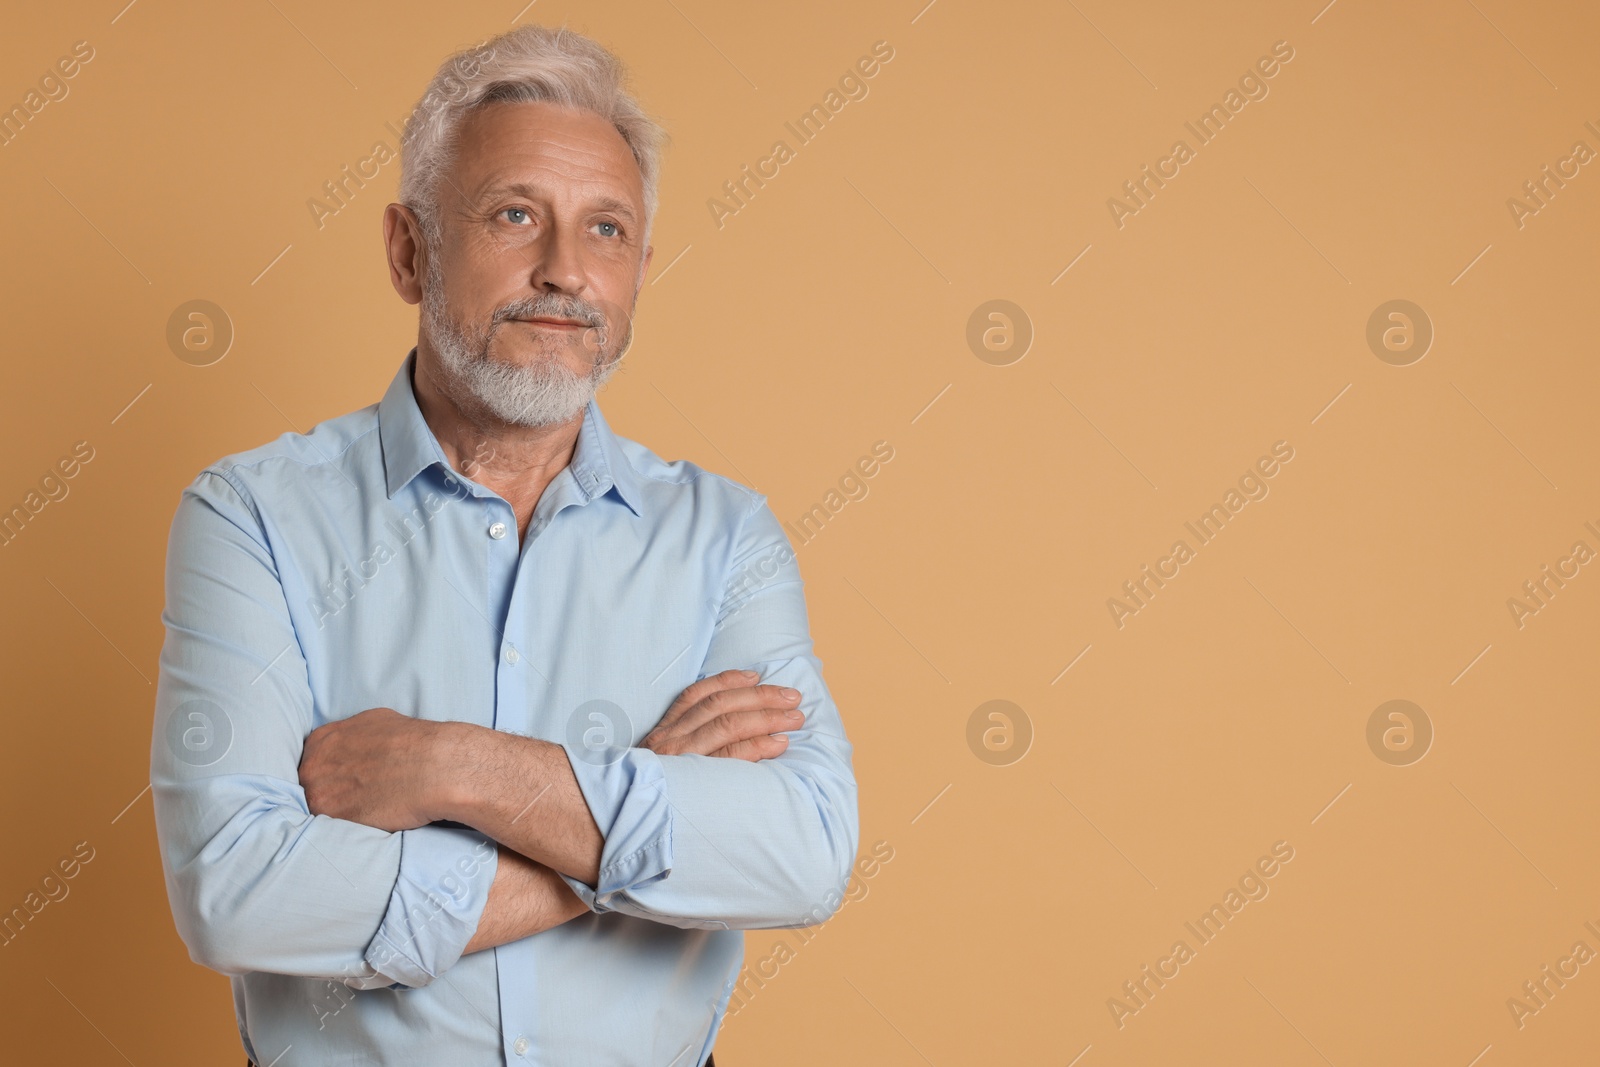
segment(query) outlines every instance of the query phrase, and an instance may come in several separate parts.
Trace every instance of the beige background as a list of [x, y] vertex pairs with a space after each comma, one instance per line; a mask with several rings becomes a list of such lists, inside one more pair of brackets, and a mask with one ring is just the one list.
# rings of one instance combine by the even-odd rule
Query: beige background
[[[1591, 563], [1519, 629], [1506, 601], [1600, 526], [1593, 301], [1600, 178], [1592, 162], [1519, 228], [1506, 202], [1600, 125], [1596, 11], [1590, 4], [1493, 1], [1178, 4], [834, 2], [789, 7], [678, 0], [603, 5], [248, 2], [232, 5], [113, 0], [12, 11], [0, 41], [0, 99], [10, 106], [81, 39], [95, 56], [0, 154], [6, 344], [0, 507], [11, 508], [81, 439], [96, 455], [0, 554], [5, 712], [0, 768], [6, 824], [0, 910], [14, 908], [80, 840], [95, 857], [0, 955], [7, 1063], [233, 1064], [240, 1058], [225, 980], [190, 963], [169, 918], [155, 850], [147, 773], [166, 531], [180, 490], [208, 461], [377, 400], [415, 334], [415, 313], [392, 294], [381, 259], [378, 221], [399, 176], [393, 163], [318, 230], [305, 203], [405, 118], [442, 55], [523, 21], [572, 25], [616, 49], [673, 135], [635, 348], [602, 403], [620, 433], [757, 486], [793, 522], [880, 439], [896, 456], [801, 554], [818, 649], [856, 747], [864, 847], [885, 840], [895, 855], [809, 943], [785, 931], [748, 935], [752, 964], [785, 940], [793, 954], [723, 1029], [718, 1062], [740, 1064], [1564, 1064], [1593, 1060], [1600, 968], [1587, 965], [1519, 1028], [1506, 1002], [1600, 925], [1595, 702], [1600, 575]], [[1120, 630], [1105, 605], [1280, 439], [1295, 459]], [[1120, 230], [1106, 202], [1177, 139], [1279, 40], [1295, 57]], [[192, 298], [220, 304], [237, 333], [227, 357], [207, 368], [180, 362], [164, 340], [169, 314]], [[1367, 318], [1389, 299], [1415, 301], [1437, 332], [1424, 359], [1394, 367], [1367, 347]], [[1367, 746], [1368, 716], [1392, 698], [1420, 705], [1436, 733], [1422, 761], [1391, 766]], [[1023, 308], [1036, 335], [1022, 360], [984, 363], [966, 345], [968, 317], [995, 298]], [[996, 767], [968, 747], [973, 710], [997, 698], [1020, 706], [1034, 734], [1022, 760]], [[895, 56], [808, 146], [784, 131], [881, 39]], [[1295, 855], [1208, 946], [1185, 931], [1279, 840]], [[719, 229], [706, 202], [782, 137], [796, 157]], [[1120, 1029], [1106, 1002], [1183, 937], [1196, 956]]]

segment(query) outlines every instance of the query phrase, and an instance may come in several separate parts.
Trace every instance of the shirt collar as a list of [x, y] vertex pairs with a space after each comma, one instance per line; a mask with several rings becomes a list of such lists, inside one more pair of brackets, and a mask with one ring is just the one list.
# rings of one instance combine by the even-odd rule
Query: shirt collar
[[[387, 494], [390, 498], [411, 482], [420, 472], [436, 464], [446, 469], [450, 468], [441, 445], [426, 422], [415, 399], [412, 378], [416, 355], [415, 347], [408, 354], [378, 406], [379, 433], [385, 469]], [[568, 470], [588, 502], [614, 489], [619, 499], [637, 515], [642, 515], [643, 498], [636, 473], [592, 397], [586, 406]]]

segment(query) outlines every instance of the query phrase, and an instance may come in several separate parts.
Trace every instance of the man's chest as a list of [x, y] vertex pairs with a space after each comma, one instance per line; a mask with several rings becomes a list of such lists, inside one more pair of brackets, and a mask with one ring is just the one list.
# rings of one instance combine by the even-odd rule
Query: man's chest
[[608, 500], [533, 518], [520, 545], [514, 515], [502, 500], [436, 497], [332, 519], [320, 529], [301, 523], [284, 585], [306, 657], [318, 724], [382, 706], [427, 719], [464, 721], [559, 742], [602, 723], [624, 747], [643, 738], [682, 689], [698, 677], [722, 601], [730, 546], [718, 532], [690, 521], [648, 522]]

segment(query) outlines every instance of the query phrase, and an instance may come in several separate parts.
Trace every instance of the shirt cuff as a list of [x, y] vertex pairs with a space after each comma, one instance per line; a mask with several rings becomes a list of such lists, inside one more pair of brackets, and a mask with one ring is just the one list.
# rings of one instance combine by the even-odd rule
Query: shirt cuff
[[399, 870], [386, 913], [364, 956], [368, 964], [400, 986], [416, 988], [425, 986], [456, 963], [477, 929], [497, 869], [498, 853], [496, 844], [475, 830], [428, 826], [402, 831]]
[[563, 744], [577, 782], [604, 840], [597, 883], [593, 888], [566, 875], [562, 877], [592, 912], [610, 912], [612, 898], [665, 878], [671, 873], [673, 816], [659, 755], [645, 748], [595, 748], [570, 742]]

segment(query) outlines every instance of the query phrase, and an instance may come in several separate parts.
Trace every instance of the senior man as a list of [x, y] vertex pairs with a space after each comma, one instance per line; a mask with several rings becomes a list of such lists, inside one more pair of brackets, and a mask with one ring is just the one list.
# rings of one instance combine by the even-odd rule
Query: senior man
[[839, 907], [859, 839], [851, 749], [814, 655], [794, 554], [762, 495], [686, 462], [668, 462], [610, 430], [594, 398], [631, 341], [631, 313], [648, 266], [662, 133], [625, 90], [619, 61], [586, 37], [528, 25], [445, 62], [404, 133], [401, 202], [387, 207], [383, 229], [391, 282], [404, 301], [421, 305], [418, 337], [380, 403], [209, 466], [182, 495], [171, 532], [151, 777], [163, 866], [177, 927], [194, 960], [230, 976], [241, 1038], [253, 1064], [686, 1065], [706, 1063], [743, 959], [743, 929], [815, 925]]

